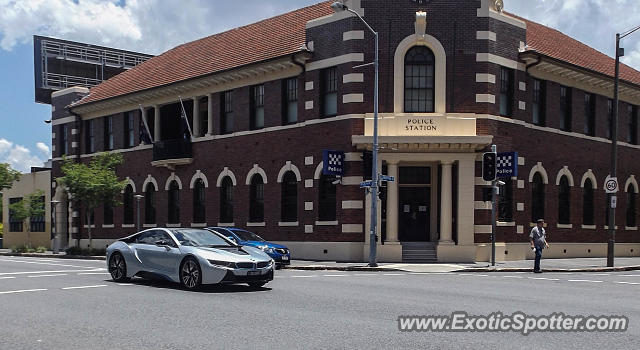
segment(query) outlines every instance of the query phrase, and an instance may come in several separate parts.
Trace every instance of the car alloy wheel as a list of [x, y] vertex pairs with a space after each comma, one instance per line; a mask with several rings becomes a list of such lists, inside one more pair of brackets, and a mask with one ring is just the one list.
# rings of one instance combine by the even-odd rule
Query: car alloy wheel
[[201, 273], [200, 268], [197, 262], [192, 258], [187, 258], [183, 263], [180, 272], [180, 277], [181, 283], [185, 288], [190, 289], [195, 289], [200, 285], [201, 281]]
[[117, 282], [120, 282], [128, 280], [127, 276], [126, 263], [123, 256], [119, 253], [115, 253], [110, 257], [109, 267], [109, 271], [111, 275], [113, 280]]

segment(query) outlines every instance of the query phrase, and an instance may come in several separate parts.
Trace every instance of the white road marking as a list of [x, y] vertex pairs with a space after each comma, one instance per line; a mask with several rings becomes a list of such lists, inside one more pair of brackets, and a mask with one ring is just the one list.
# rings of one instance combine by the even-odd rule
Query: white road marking
[[528, 277], [528, 279], [541, 280], [548, 280], [553, 281], [557, 281], [560, 279], [554, 278], [537, 277]]
[[630, 282], [622, 281], [618, 281], [614, 283], [623, 284], [636, 285], [640, 285], [640, 283], [636, 282]]
[[567, 280], [570, 282], [580, 282], [597, 283], [601, 283], [604, 281], [596, 280], [586, 280], [580, 279], [577, 279], [573, 280]]
[[373, 273], [356, 273], [352, 275], [355, 276], [374, 276], [379, 274]]
[[501, 276], [504, 278], [514, 278], [521, 279], [525, 277], [520, 276]]
[[598, 276], [608, 276], [612, 274], [609, 273], [595, 273], [591, 275]]
[[456, 275], [463, 276], [472, 276], [476, 274], [472, 273], [459, 273]]
[[21, 275], [51, 273], [65, 273], [84, 272], [91, 271], [95, 272], [100, 271], [106, 271], [106, 268], [94, 268], [90, 270], [58, 270], [38, 271], [34, 271], [14, 272], [0, 273], [0, 276], [5, 275]]
[[402, 273], [383, 273], [383, 275], [390, 276], [402, 276], [406, 274]]
[[33, 275], [27, 276], [28, 278], [32, 278], [49, 277], [64, 276], [68, 275], [63, 273], [61, 274], [55, 274], [37, 275]]
[[0, 277], [0, 279], [15, 279], [15, 277]]
[[626, 277], [640, 277], [640, 274], [627, 274], [623, 275], [619, 275], [617, 276]]
[[123, 286], [131, 286], [135, 284], [130, 283], [119, 283], [116, 285]]
[[12, 259], [0, 259], [0, 261], [29, 264], [46, 265], [56, 266], [71, 267], [80, 268], [95, 269], [95, 267], [82, 266], [76, 265], [64, 264], [54, 263], [35, 261], [28, 261]]
[[295, 276], [289, 276], [292, 278], [306, 278], [317, 277], [317, 275], [299, 275]]
[[346, 277], [350, 275], [336, 274], [325, 274], [327, 275], [323, 275], [321, 276], [328, 277]]
[[8, 291], [0, 292], [0, 294], [11, 294], [15, 293], [32, 292], [41, 291], [45, 291], [48, 289], [29, 289], [27, 290], [22, 290]]
[[107, 287], [107, 285], [91, 285], [89, 286], [82, 286], [68, 287], [60, 288], [64, 290], [78, 289], [95, 288], [103, 287]]
[[81, 273], [78, 273], [78, 275], [110, 275], [110, 273], [108, 272], [85, 272]]

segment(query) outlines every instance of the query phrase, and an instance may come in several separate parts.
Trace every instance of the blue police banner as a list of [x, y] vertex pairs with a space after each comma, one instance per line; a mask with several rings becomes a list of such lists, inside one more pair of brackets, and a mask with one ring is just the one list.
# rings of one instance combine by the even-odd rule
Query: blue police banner
[[496, 163], [497, 177], [503, 177], [501, 178], [510, 177], [517, 177], [518, 161], [518, 152], [502, 152], [497, 154]]
[[342, 176], [344, 173], [344, 163], [345, 155], [343, 151], [329, 150], [323, 150], [323, 174], [326, 175]]

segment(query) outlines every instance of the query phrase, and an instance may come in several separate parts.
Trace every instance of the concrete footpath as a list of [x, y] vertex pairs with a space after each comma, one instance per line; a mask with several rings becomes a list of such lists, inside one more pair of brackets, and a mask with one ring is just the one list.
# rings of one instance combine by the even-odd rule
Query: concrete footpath
[[[364, 271], [398, 271], [420, 273], [457, 272], [532, 272], [533, 260], [502, 261], [496, 262], [496, 266], [491, 266], [488, 262], [461, 263], [379, 263], [377, 267], [369, 267], [365, 262], [355, 263], [350, 263], [331, 261], [292, 260], [290, 265], [283, 267], [287, 269], [304, 270]], [[640, 270], [640, 257], [616, 257], [614, 267], [607, 267], [605, 258], [542, 259], [541, 266], [543, 272], [599, 272]], [[70, 259], [105, 260], [105, 256], [71, 256], [64, 253], [54, 254], [50, 251], [45, 253], [13, 253], [8, 249], [0, 249], [0, 256], [55, 258]]]

